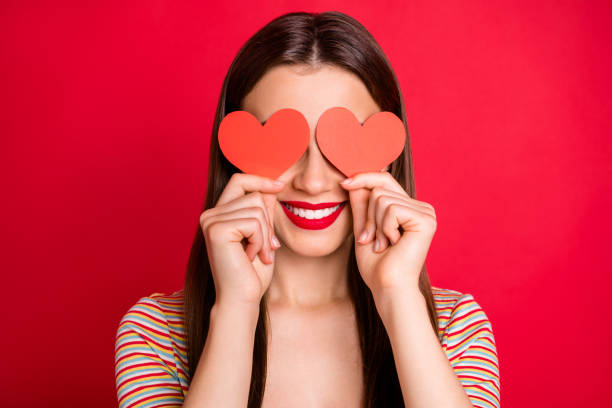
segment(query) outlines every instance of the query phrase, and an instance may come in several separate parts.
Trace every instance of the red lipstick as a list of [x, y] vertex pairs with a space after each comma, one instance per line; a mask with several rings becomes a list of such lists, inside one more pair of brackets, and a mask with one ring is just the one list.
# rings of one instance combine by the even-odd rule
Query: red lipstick
[[[337, 218], [346, 205], [347, 201], [339, 202], [327, 202], [314, 204], [302, 201], [281, 201], [281, 203], [283, 210], [289, 219], [297, 226], [304, 229], [317, 230], [326, 228], [332, 224]], [[324, 217], [316, 219], [314, 218], [310, 219], [295, 214], [286, 206], [289, 205], [297, 209], [310, 210], [319, 210], [334, 207], [338, 205], [340, 207], [330, 214]]]

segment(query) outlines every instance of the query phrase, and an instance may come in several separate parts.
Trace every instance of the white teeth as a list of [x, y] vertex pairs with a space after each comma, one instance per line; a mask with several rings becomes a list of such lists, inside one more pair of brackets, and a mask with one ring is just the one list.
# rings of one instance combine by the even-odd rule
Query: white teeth
[[328, 216], [340, 208], [340, 204], [333, 207], [328, 208], [324, 209], [312, 210], [294, 207], [288, 204], [284, 204], [286, 208], [287, 208], [294, 214], [300, 217], [308, 219], [320, 219]]

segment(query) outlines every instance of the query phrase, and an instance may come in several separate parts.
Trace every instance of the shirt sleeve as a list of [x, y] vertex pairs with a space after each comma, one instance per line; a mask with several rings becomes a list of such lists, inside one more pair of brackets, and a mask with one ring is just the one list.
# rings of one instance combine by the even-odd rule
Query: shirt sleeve
[[154, 299], [150, 297], [143, 297], [136, 304], [132, 306], [122, 318], [116, 333], [115, 350], [115, 370], [116, 388], [119, 408], [151, 407], [181, 407], [184, 399], [176, 368], [175, 358], [171, 341], [167, 319], [162, 310]]
[[491, 323], [483, 310], [470, 294], [462, 294], [454, 305], [442, 339], [442, 345], [456, 374], [474, 407], [483, 408], [500, 408], [500, 385], [498, 357]]

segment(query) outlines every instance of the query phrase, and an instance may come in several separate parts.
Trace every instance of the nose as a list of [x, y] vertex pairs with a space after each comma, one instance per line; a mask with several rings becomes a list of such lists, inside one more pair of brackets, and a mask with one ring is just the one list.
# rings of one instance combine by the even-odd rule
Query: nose
[[308, 148], [300, 160], [296, 163], [297, 167], [292, 182], [294, 189], [303, 191], [309, 195], [316, 196], [334, 189], [334, 185], [338, 185], [341, 178], [337, 175], [337, 171], [325, 157], [321, 154], [313, 136]]

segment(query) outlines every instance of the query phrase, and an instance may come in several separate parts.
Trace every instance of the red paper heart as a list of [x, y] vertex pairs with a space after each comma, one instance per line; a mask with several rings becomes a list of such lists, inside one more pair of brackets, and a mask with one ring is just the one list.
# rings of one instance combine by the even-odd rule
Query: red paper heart
[[275, 179], [281, 175], [302, 156], [309, 144], [310, 138], [309, 126], [305, 118], [299, 111], [290, 108], [286, 108], [277, 111], [268, 118], [263, 126], [253, 115], [245, 111], [234, 111], [225, 116], [219, 126], [218, 136], [220, 148], [228, 160], [245, 173], [254, 174]]
[[318, 121], [316, 129], [316, 138], [319, 148], [329, 161], [344, 174], [349, 177], [361, 172], [378, 172], [397, 158], [404, 148], [406, 134], [404, 124], [393, 112], [385, 111], [376, 113], [371, 116], [361, 125], [352, 112], [344, 107], [334, 107], [325, 111]]

